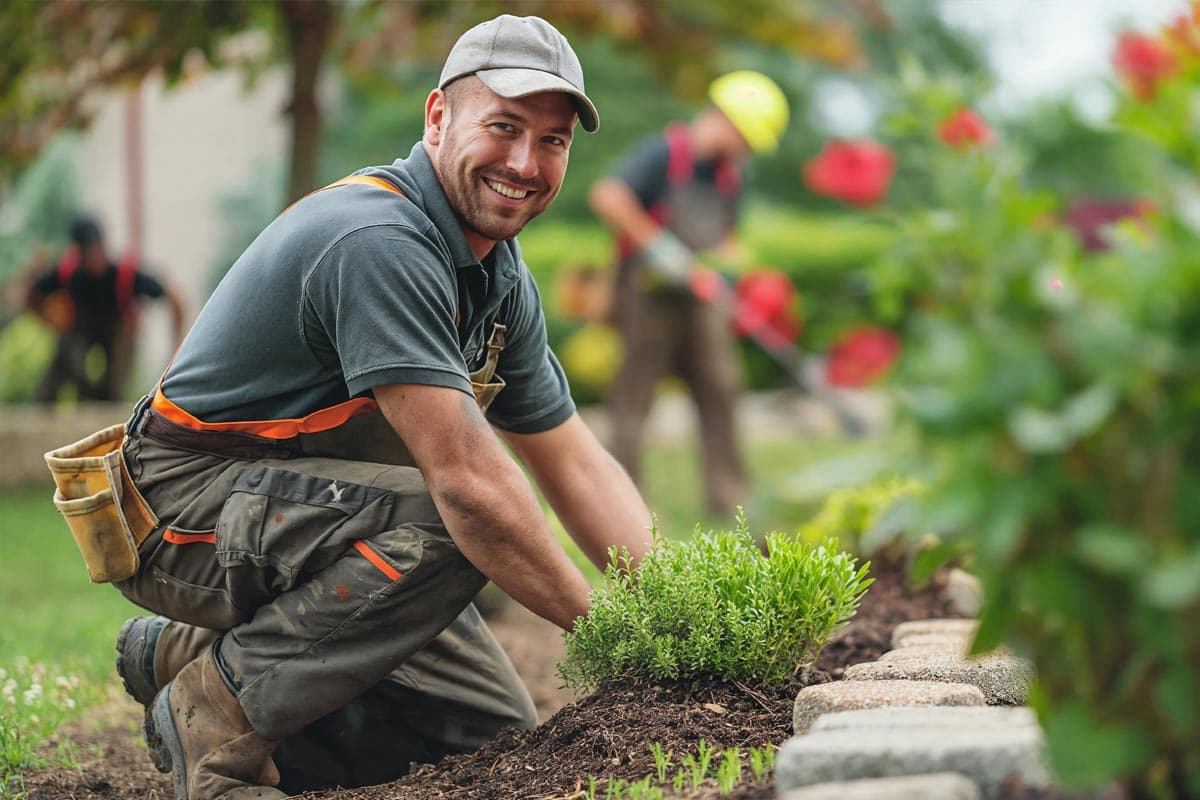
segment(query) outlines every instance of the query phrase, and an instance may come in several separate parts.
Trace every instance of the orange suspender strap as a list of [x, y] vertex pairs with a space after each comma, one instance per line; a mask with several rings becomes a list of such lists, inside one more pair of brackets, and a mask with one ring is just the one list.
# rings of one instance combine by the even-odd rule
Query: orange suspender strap
[[[162, 391], [162, 378], [159, 384], [151, 405], [153, 409], [172, 422], [193, 430], [204, 431], [244, 433], [279, 441], [291, 439], [303, 433], [317, 433], [338, 427], [354, 416], [373, 411], [378, 407], [376, 401], [370, 398], [354, 398], [330, 407], [318, 410], [301, 418], [207, 423], [200, 420], [168, 399]], [[362, 184], [384, 189], [402, 197], [403, 193], [393, 184], [382, 178], [354, 174], [315, 191], [321, 191], [349, 184]]]
[[300, 418], [245, 421], [213, 422], [203, 422], [168, 399], [163, 392], [161, 380], [151, 404], [152, 408], [170, 421], [193, 430], [203, 431], [244, 433], [279, 441], [288, 440], [305, 433], [316, 433], [336, 428], [355, 416], [373, 411], [378, 407], [376, 401], [370, 398], [354, 398], [330, 407], [319, 410]]

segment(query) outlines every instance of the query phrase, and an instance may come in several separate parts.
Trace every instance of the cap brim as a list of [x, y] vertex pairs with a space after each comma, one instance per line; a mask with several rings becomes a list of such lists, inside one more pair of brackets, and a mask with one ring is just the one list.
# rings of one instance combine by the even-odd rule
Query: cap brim
[[591, 134], [598, 129], [598, 113], [594, 105], [584, 93], [572, 84], [559, 76], [537, 70], [518, 68], [505, 68], [478, 71], [474, 74], [493, 92], [507, 98], [518, 98], [545, 92], [563, 92], [571, 96], [575, 104], [582, 128]]

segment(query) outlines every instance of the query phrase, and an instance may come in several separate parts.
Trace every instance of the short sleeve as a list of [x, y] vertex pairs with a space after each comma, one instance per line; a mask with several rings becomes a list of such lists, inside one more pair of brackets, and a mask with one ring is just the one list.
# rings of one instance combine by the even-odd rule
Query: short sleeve
[[158, 299], [163, 297], [165, 293], [163, 285], [157, 280], [148, 274], [139, 269], [134, 276], [134, 295], [140, 297], [147, 297], [153, 299]]
[[381, 224], [355, 230], [336, 242], [314, 268], [304, 286], [302, 335], [312, 351], [321, 357], [337, 359], [351, 397], [381, 385], [398, 382], [452, 387], [470, 394], [470, 381], [458, 343], [455, 321], [457, 296], [450, 259], [431, 234], [419, 232], [405, 224]]
[[669, 187], [668, 175], [669, 151], [667, 143], [664, 137], [656, 135], [642, 140], [620, 163], [614, 174], [623, 181], [628, 184], [645, 208], [652, 207], [665, 197]]
[[507, 384], [489, 408], [488, 419], [496, 427], [515, 433], [538, 433], [555, 427], [568, 419], [576, 411], [564, 371], [548, 344], [545, 321], [536, 285], [529, 271], [523, 267], [521, 279], [501, 307], [502, 320], [509, 328], [506, 344], [498, 362], [497, 373]]

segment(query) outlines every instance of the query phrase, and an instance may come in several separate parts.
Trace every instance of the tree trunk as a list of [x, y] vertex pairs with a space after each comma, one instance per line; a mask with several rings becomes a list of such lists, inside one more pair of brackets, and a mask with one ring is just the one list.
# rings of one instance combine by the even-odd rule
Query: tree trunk
[[335, 11], [330, 0], [279, 0], [277, 7], [283, 20], [292, 62], [292, 94], [287, 110], [292, 118], [287, 204], [292, 202], [315, 188], [317, 167], [322, 129], [322, 119], [317, 97], [317, 87], [324, 54], [332, 35], [335, 19]]

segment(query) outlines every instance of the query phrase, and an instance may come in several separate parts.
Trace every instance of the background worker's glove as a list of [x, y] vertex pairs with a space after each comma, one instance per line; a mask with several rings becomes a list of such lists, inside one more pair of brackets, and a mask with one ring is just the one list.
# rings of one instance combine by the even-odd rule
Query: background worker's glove
[[686, 284], [689, 274], [696, 259], [696, 255], [670, 231], [663, 229], [642, 249], [642, 254], [647, 264], [656, 275], [676, 284]]

